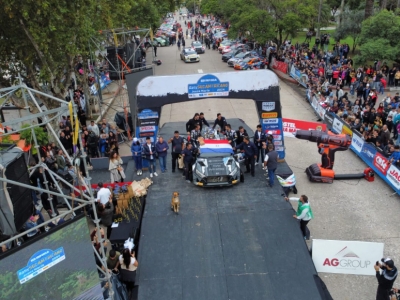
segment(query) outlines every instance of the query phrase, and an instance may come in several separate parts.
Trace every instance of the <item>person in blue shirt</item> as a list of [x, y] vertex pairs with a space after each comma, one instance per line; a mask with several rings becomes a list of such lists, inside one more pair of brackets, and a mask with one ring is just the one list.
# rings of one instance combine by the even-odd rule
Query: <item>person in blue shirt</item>
[[131, 147], [132, 157], [135, 163], [135, 167], [137, 172], [137, 175], [142, 175], [142, 148], [137, 138], [135, 137], [133, 140]]
[[169, 147], [166, 141], [163, 140], [163, 137], [160, 136], [157, 143], [155, 145], [159, 160], [160, 168], [163, 174], [167, 170], [166, 165], [166, 161], [167, 151], [169, 148]]
[[249, 136], [248, 138], [247, 136], [243, 138], [243, 142], [241, 144], [234, 148], [234, 150], [239, 149], [244, 153], [245, 158], [246, 172], [244, 173], [250, 173], [254, 178], [255, 165], [255, 161], [257, 157], [258, 149], [254, 143], [249, 141]]
[[399, 145], [395, 145], [395, 148], [394, 146], [395, 151], [391, 154], [389, 158], [389, 162], [392, 164], [395, 164], [399, 162], [400, 160], [400, 147]]

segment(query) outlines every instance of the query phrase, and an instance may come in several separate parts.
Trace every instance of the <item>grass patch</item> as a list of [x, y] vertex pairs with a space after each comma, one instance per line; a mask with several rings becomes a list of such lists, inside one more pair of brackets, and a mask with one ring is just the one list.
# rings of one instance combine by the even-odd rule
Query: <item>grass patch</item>
[[[300, 44], [304, 42], [305, 41], [307, 32], [303, 31], [299, 31], [296, 36], [297, 37], [290, 37], [293, 45], [297, 42]], [[333, 37], [335, 30], [328, 30], [324, 31], [322, 29], [320, 33], [321, 37], [324, 34], [329, 34], [330, 36], [330, 41], [329, 50], [332, 50], [335, 43], [335, 41]], [[352, 37], [348, 37], [340, 40], [340, 43], [344, 44], [348, 44], [350, 48], [350, 51], [352, 48], [354, 43]], [[315, 43], [315, 36], [312, 36], [310, 44], [310, 49]]]

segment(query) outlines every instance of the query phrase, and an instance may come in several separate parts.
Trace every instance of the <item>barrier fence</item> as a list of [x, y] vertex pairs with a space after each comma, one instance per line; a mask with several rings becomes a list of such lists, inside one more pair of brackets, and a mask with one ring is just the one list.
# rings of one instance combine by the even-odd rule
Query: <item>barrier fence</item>
[[400, 170], [395, 164], [390, 164], [388, 159], [384, 154], [383, 150], [377, 147], [372, 143], [365, 142], [362, 137], [362, 134], [356, 130], [354, 130], [347, 124], [333, 113], [327, 111], [319, 102], [316, 96], [312, 94], [311, 90], [307, 89], [306, 94], [307, 98], [314, 111], [327, 126], [328, 129], [337, 134], [349, 134], [352, 138], [352, 142], [350, 148], [353, 152], [363, 160], [367, 165], [373, 169], [375, 173], [381, 177], [396, 193], [400, 195]]

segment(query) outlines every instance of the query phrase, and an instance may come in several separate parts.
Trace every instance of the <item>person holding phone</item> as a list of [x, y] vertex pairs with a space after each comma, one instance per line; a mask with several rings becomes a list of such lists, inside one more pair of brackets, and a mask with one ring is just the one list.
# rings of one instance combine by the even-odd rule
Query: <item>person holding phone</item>
[[376, 300], [389, 300], [390, 298], [391, 290], [396, 279], [398, 274], [398, 271], [394, 264], [394, 261], [390, 258], [381, 258], [381, 264], [378, 260], [374, 266], [376, 273], [376, 277], [378, 282], [378, 286], [376, 296]]

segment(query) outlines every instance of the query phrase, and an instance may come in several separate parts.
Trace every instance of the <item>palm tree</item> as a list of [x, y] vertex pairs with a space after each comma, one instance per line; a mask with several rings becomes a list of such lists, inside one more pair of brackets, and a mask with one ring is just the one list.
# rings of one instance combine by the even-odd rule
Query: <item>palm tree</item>
[[375, 0], [366, 0], [365, 9], [365, 19], [367, 19], [369, 17], [373, 15], [374, 1]]

